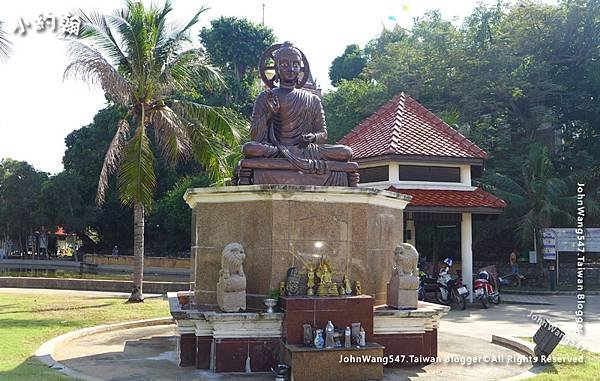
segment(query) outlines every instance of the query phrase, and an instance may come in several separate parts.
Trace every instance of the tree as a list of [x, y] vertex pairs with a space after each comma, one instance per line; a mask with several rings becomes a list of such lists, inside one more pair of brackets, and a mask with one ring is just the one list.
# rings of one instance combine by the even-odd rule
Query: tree
[[204, 174], [199, 175], [182, 177], [161, 199], [157, 200], [156, 204], [149, 218], [149, 226], [153, 237], [155, 237], [155, 247], [161, 252], [174, 253], [189, 252], [189, 239], [191, 232], [191, 221], [192, 211], [183, 198], [184, 194], [189, 188], [202, 187], [206, 187], [210, 185], [210, 181]]
[[[65, 70], [65, 76], [76, 76], [93, 83], [99, 83], [111, 101], [127, 108], [128, 112], [118, 123], [117, 130], [108, 148], [100, 174], [96, 202], [101, 205], [105, 200], [110, 174], [118, 169], [117, 186], [121, 203], [134, 209], [134, 262], [133, 289], [129, 302], [143, 302], [142, 290], [144, 243], [144, 218], [147, 210], [151, 208], [156, 182], [154, 163], [155, 157], [151, 144], [152, 136], [161, 155], [172, 163], [191, 154], [216, 181], [225, 177], [230, 170], [221, 155], [230, 147], [238, 144], [239, 126], [234, 116], [225, 109], [210, 107], [190, 100], [183, 96], [200, 82], [210, 87], [222, 83], [217, 71], [207, 63], [201, 49], [183, 50], [190, 28], [195, 25], [205, 8], [200, 9], [184, 27], [178, 28], [167, 24], [167, 16], [173, 10], [168, 0], [161, 9], [154, 6], [146, 7], [140, 2], [127, 1], [125, 8], [110, 15], [82, 14], [81, 40], [88, 43], [73, 42], [70, 48], [72, 61]], [[132, 129], [130, 122], [135, 123]]]
[[[439, 12], [428, 12], [407, 29], [397, 26], [390, 30], [386, 29], [364, 47], [367, 62], [360, 79], [372, 87], [371, 92], [373, 96], [380, 90], [378, 106], [403, 90], [441, 117], [452, 115], [453, 124], [490, 154], [486, 167], [509, 176], [519, 176], [520, 163], [528, 156], [528, 146], [535, 141], [543, 141], [549, 148], [550, 158], [562, 175], [576, 171], [581, 174], [600, 173], [600, 152], [598, 144], [600, 135], [600, 51], [600, 2], [588, 0], [561, 1], [555, 5], [532, 2], [522, 2], [514, 6], [507, 6], [500, 2], [492, 6], [479, 5], [460, 27], [440, 17]], [[352, 120], [354, 111], [350, 108], [331, 111], [325, 108], [328, 120]], [[348, 95], [350, 103], [354, 102], [354, 93], [333, 95], [342, 105]], [[590, 181], [600, 185], [600, 178], [595, 174]], [[355, 125], [341, 126], [347, 131]], [[331, 129], [339, 128], [334, 124]]]
[[2, 60], [7, 59], [9, 55], [11, 50], [10, 47], [10, 42], [7, 38], [6, 36], [6, 32], [2, 29], [3, 24], [0, 20], [0, 60]]
[[43, 183], [47, 180], [47, 173], [36, 171], [32, 166], [23, 161], [18, 161], [10, 159], [3, 159], [0, 163], [0, 231], [4, 237], [15, 239], [19, 240], [20, 250], [27, 246], [23, 245], [25, 238], [36, 230], [42, 225], [39, 213], [41, 207], [40, 198]]
[[[233, 107], [245, 115], [250, 116], [254, 99], [260, 90], [258, 80], [258, 65], [261, 54], [271, 45], [275, 42], [275, 37], [271, 28], [263, 25], [253, 23], [247, 20], [234, 17], [221, 17], [211, 21], [211, 28], [202, 28], [199, 37], [213, 63], [221, 69], [230, 92], [222, 101], [225, 105]], [[221, 98], [223, 94], [214, 94], [213, 98]]]
[[75, 175], [71, 174], [66, 171], [60, 173], [49, 178], [42, 184], [40, 197], [41, 203], [38, 212], [43, 225], [49, 228], [53, 228], [57, 226], [61, 226], [72, 232], [84, 232], [87, 225], [88, 219], [93, 213], [93, 204], [88, 204], [84, 203], [83, 195], [80, 191], [81, 179]]
[[351, 81], [341, 80], [336, 90], [326, 93], [323, 98], [324, 107], [328, 129], [328, 140], [333, 143], [340, 139], [365, 118], [374, 112], [385, 100], [383, 95], [384, 91], [384, 87], [362, 79], [357, 78]]
[[342, 79], [351, 80], [357, 77], [362, 71], [366, 65], [366, 59], [360, 47], [356, 44], [351, 44], [346, 47], [344, 53], [334, 59], [329, 70], [329, 75], [332, 85], [337, 86]]
[[[534, 239], [536, 243], [538, 269], [542, 271], [543, 255], [543, 242], [542, 235], [543, 229], [554, 226], [553, 221], [561, 225], [574, 223], [576, 210], [576, 199], [572, 179], [554, 177], [555, 173], [548, 156], [548, 151], [542, 144], [534, 144], [530, 148], [527, 160], [522, 167], [522, 177], [515, 179], [498, 173], [488, 174], [482, 179], [483, 185], [495, 194], [507, 201], [508, 205], [506, 212], [508, 218], [517, 235], [521, 237], [522, 243], [526, 248]], [[590, 199], [588, 211], [595, 214], [597, 209], [594, 202]]]

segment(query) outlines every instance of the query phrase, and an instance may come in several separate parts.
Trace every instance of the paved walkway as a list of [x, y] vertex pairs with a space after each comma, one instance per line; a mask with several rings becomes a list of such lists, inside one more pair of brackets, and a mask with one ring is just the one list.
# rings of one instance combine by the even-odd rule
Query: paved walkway
[[553, 303], [549, 296], [541, 295], [532, 295], [510, 294], [501, 294], [502, 303], [511, 304], [539, 305], [552, 305]]
[[[175, 329], [173, 325], [141, 328], [98, 334], [77, 339], [55, 351], [55, 358], [70, 368], [99, 379], [117, 381], [148, 380], [156, 381], [169, 380], [250, 380], [254, 381], [273, 380], [273, 375], [264, 373], [250, 376], [246, 374], [215, 374], [209, 371], [198, 370], [191, 368], [181, 368], [177, 366]], [[450, 379], [471, 380], [502, 380], [526, 371], [530, 366], [504, 363], [491, 366], [484, 364], [465, 366], [459, 364], [437, 363], [418, 368], [386, 369], [384, 380], [446, 380]], [[442, 359], [458, 356], [469, 358], [486, 355], [507, 356], [515, 356], [515, 352], [492, 344], [485, 340], [441, 332], [439, 336], [439, 355]]]
[[586, 297], [585, 310], [585, 335], [580, 335], [576, 333], [575, 313], [577, 300], [575, 295], [553, 295], [549, 296], [541, 296], [551, 304], [546, 305], [508, 304], [503, 303], [498, 306], [491, 306], [487, 309], [483, 309], [479, 304], [469, 305], [465, 311], [453, 310], [440, 321], [440, 330], [445, 332], [480, 337], [488, 339], [493, 334], [497, 334], [532, 337], [539, 327], [530, 315], [538, 315], [554, 323], [576, 342], [581, 344], [586, 349], [600, 353], [600, 295], [591, 295]]

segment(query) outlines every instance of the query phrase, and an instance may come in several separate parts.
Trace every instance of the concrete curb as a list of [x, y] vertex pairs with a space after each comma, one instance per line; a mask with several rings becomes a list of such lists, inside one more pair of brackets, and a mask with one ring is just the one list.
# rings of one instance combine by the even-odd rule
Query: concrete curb
[[[534, 355], [534, 344], [529, 342], [512, 336], [496, 335], [492, 334], [491, 342], [494, 344], [503, 346], [525, 355], [533, 357]], [[526, 371], [518, 375], [506, 379], [506, 381], [514, 381], [527, 379], [536, 376], [546, 369], [546, 366], [540, 365], [533, 367]]]
[[82, 373], [67, 367], [55, 360], [53, 356], [56, 349], [61, 346], [75, 339], [95, 334], [134, 328], [173, 324], [174, 324], [172, 317], [166, 317], [164, 318], [158, 318], [134, 321], [105, 325], [101, 325], [72, 331], [56, 337], [42, 344], [35, 353], [36, 358], [41, 362], [49, 367], [74, 378], [89, 381], [105, 381]]
[[[534, 291], [522, 290], [524, 291], [518, 290], [506, 290], [502, 289], [502, 294], [526, 295], [541, 295], [550, 296], [559, 295], [557, 296], [565, 295], [567, 296], [572, 295], [576, 295], [580, 292], [574, 291]], [[590, 290], [584, 290], [583, 292], [587, 295], [600, 295], [600, 291]]]
[[534, 351], [534, 347], [533, 343], [528, 342], [524, 340], [514, 337], [501, 335], [496, 335], [492, 334], [491, 342], [494, 344], [505, 346], [513, 350], [521, 353], [527, 356], [535, 356]]
[[544, 305], [548, 306], [550, 305], [554, 305], [554, 303], [547, 302], [531, 301], [516, 301], [506, 300], [502, 300], [503, 305], [504, 304], [511, 305]]

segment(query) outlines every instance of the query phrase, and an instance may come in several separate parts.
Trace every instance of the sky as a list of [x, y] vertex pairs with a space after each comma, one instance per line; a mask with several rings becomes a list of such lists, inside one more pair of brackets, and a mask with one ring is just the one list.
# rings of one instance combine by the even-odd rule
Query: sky
[[[69, 44], [50, 31], [36, 32], [35, 21], [40, 14], [60, 16], [78, 9], [108, 13], [123, 6], [123, 0], [69, 0], [63, 1], [21, 0], [0, 2], [0, 20], [12, 43], [12, 53], [8, 61], [0, 63], [0, 157], [26, 161], [39, 170], [55, 174], [63, 170], [62, 158], [65, 148], [64, 138], [71, 132], [91, 123], [96, 112], [105, 107], [106, 102], [101, 90], [74, 79], [63, 80], [63, 73], [69, 61], [66, 52]], [[453, 19], [458, 23], [472, 11], [478, 0], [399, 0], [340, 1], [306, 0], [296, 2], [277, 0], [210, 0], [204, 1], [174, 0], [171, 20], [186, 22], [201, 5], [211, 8], [202, 15], [198, 24], [191, 34], [195, 44], [199, 45], [197, 35], [201, 27], [210, 26], [210, 20], [222, 16], [234, 16], [258, 23], [262, 22], [263, 8], [265, 25], [272, 27], [279, 42], [291, 41], [302, 50], [308, 58], [314, 78], [325, 91], [331, 90], [328, 75], [328, 69], [333, 59], [342, 54], [347, 45], [357, 43], [362, 47], [385, 27], [392, 27], [395, 22], [405, 27], [410, 27], [414, 18], [422, 15], [428, 10], [439, 9], [445, 19]], [[33, 27], [24, 35], [15, 32], [21, 18]]]

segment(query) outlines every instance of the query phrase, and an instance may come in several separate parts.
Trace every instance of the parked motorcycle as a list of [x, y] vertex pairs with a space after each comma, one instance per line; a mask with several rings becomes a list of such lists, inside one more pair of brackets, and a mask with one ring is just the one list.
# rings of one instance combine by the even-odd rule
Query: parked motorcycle
[[492, 303], [496, 305], [500, 304], [501, 301], [499, 292], [495, 289], [491, 281], [489, 273], [484, 270], [479, 272], [478, 276], [474, 284], [474, 295], [477, 300], [479, 300], [484, 308], [488, 308], [489, 303]]
[[419, 300], [425, 300], [427, 293], [436, 293], [438, 290], [437, 278], [429, 276], [426, 272], [420, 271], [419, 274], [420, 281], [418, 290], [418, 294]]
[[455, 303], [463, 311], [466, 307], [466, 298], [469, 294], [468, 289], [463, 285], [461, 277], [453, 280], [449, 274], [450, 267], [452, 266], [452, 261], [449, 257], [443, 261], [447, 266], [441, 269], [437, 280], [438, 288], [436, 294], [436, 298], [439, 303], [448, 305]]

